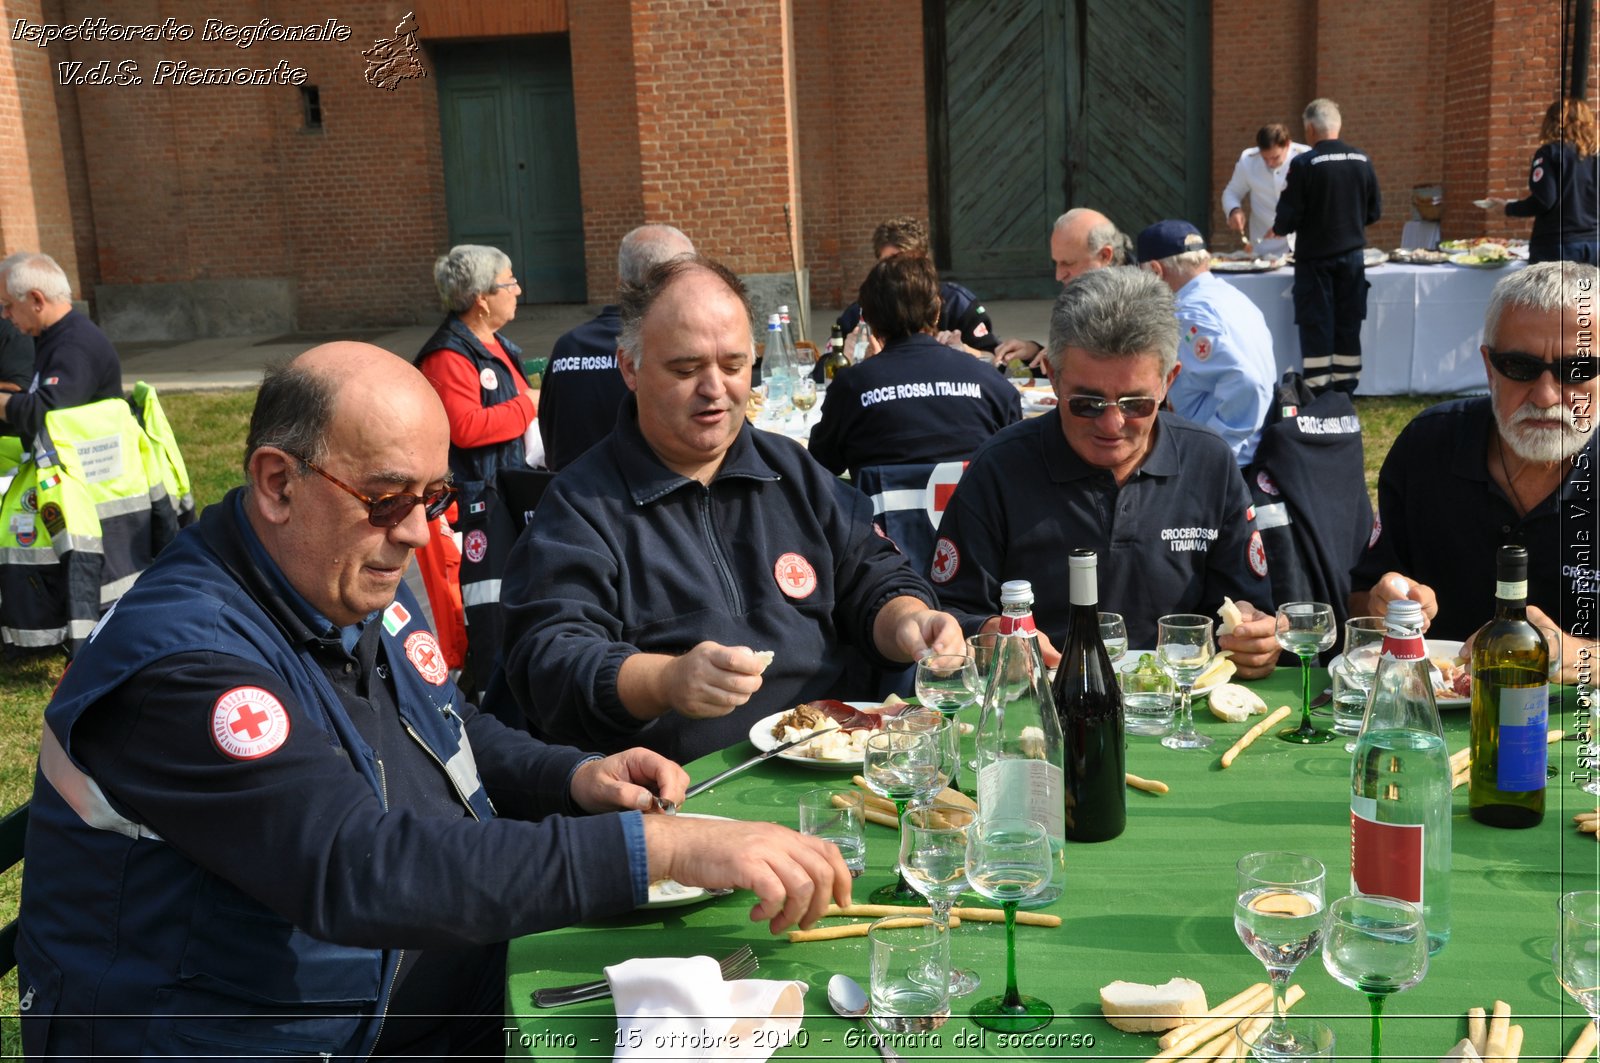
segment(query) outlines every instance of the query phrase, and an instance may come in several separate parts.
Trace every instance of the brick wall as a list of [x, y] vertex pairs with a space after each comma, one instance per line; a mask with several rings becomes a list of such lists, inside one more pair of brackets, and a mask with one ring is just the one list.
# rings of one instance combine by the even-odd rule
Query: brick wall
[[589, 299], [594, 302], [610, 302], [616, 285], [616, 249], [624, 234], [646, 221], [679, 225], [693, 241], [700, 238], [676, 212], [646, 218], [640, 187], [640, 152], [637, 91], [634, 75], [634, 52], [631, 11], [614, 0], [570, 0], [571, 47]]
[[[61, 263], [77, 295], [82, 291], [68, 190], [66, 161], [62, 148], [49, 52], [35, 47], [0, 47], [0, 129], [6, 130], [5, 150], [0, 152], [0, 257], [18, 250], [43, 251]], [[16, 18], [39, 24], [46, 19], [39, 3], [26, 0], [7, 0], [2, 8], [8, 29]]]

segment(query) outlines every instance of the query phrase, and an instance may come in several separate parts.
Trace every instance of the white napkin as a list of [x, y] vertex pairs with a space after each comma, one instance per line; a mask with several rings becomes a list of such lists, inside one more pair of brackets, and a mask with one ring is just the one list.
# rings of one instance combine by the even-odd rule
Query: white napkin
[[724, 982], [718, 962], [707, 955], [687, 958], [638, 958], [604, 969], [615, 1001], [619, 1030], [614, 1060], [767, 1060], [777, 1048], [788, 1045], [804, 1019], [805, 982], [752, 979]]

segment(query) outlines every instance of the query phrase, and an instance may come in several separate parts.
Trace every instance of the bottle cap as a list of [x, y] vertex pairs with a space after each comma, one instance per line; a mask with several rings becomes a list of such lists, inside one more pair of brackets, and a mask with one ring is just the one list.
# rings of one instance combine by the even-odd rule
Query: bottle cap
[[1424, 618], [1421, 603], [1408, 599], [1393, 599], [1388, 603], [1386, 615], [1386, 626], [1391, 634], [1398, 634], [1406, 636], [1416, 636], [1421, 630]]
[[768, 329], [781, 329], [781, 319], [779, 314], [773, 312], [768, 319]]
[[1021, 604], [1031, 604], [1033, 600], [1033, 594], [1030, 581], [1022, 580], [1014, 580], [1003, 583], [1001, 590], [1001, 606]]
[[1069, 569], [1097, 568], [1097, 555], [1094, 551], [1085, 549], [1075, 549], [1069, 555]]
[[1527, 580], [1528, 560], [1527, 551], [1521, 545], [1505, 545], [1499, 548], [1497, 559], [1497, 581], [1519, 583]]

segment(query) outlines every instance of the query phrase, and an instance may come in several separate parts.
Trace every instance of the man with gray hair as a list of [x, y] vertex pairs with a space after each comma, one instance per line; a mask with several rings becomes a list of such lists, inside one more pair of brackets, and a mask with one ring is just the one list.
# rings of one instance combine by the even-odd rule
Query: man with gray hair
[[[539, 425], [548, 469], [560, 471], [613, 430], [618, 409], [628, 392], [616, 365], [617, 341], [621, 326], [619, 306], [609, 303], [590, 321], [567, 332], [556, 341], [541, 385]], [[695, 250], [688, 237], [670, 224], [646, 224], [631, 231], [622, 239], [618, 254], [618, 277], [620, 285], [639, 284], [653, 265]]]
[[1245, 621], [1219, 639], [1246, 678], [1266, 675], [1277, 659], [1273, 616], [1248, 604], [1269, 605], [1267, 559], [1232, 452], [1214, 433], [1159, 409], [1177, 372], [1178, 331], [1172, 294], [1158, 278], [1131, 267], [1090, 271], [1066, 284], [1053, 309], [1047, 366], [1058, 401], [1058, 412], [1012, 424], [977, 452], [953, 494], [940, 525], [931, 574], [942, 604], [957, 616], [967, 634], [996, 629], [1001, 585], [1009, 579], [1031, 579], [1035, 592], [1034, 615], [1048, 664], [1058, 656], [1050, 640], [1064, 637], [1070, 609], [1065, 562], [1070, 549], [1085, 548], [1096, 551], [1101, 608], [1124, 615], [1131, 646], [1155, 646], [1158, 617], [1175, 612], [1213, 614], [1228, 596], [1239, 602]]
[[1286, 187], [1278, 202], [1273, 230], [1280, 235], [1296, 234], [1293, 294], [1305, 382], [1317, 392], [1329, 387], [1348, 392], [1356, 390], [1361, 367], [1361, 326], [1366, 316], [1367, 294], [1363, 260], [1365, 228], [1381, 218], [1381, 197], [1375, 171], [1367, 155], [1339, 139], [1343, 119], [1334, 101], [1318, 98], [1307, 106], [1303, 115], [1306, 137], [1313, 149], [1290, 160]]
[[1241, 467], [1252, 460], [1271, 399], [1276, 370], [1271, 333], [1259, 309], [1238, 288], [1211, 274], [1211, 257], [1201, 232], [1187, 220], [1174, 219], [1157, 222], [1139, 233], [1136, 252], [1142, 268], [1157, 275], [1174, 293], [1180, 334], [1179, 357], [1180, 371], [1167, 396], [1171, 409], [1189, 420], [1213, 429], [1228, 443]]
[[1596, 524], [1592, 483], [1596, 461], [1595, 404], [1600, 395], [1593, 326], [1600, 290], [1600, 271], [1588, 264], [1550, 261], [1508, 275], [1496, 285], [1486, 312], [1482, 355], [1489, 396], [1453, 400], [1424, 410], [1400, 433], [1384, 461], [1378, 481], [1378, 521], [1372, 542], [1352, 573], [1351, 613], [1383, 615], [1390, 600], [1405, 596], [1421, 603], [1434, 637], [1465, 640], [1494, 615], [1496, 556], [1501, 546], [1515, 544], [1528, 550], [1527, 611], [1529, 621], [1546, 632], [1561, 683], [1577, 683], [1581, 669], [1592, 684], [1596, 647], [1596, 569], [1592, 555]]
[[612, 433], [554, 479], [513, 553], [500, 597], [506, 611], [505, 679], [537, 735], [603, 751], [640, 744], [684, 762], [744, 741], [756, 721], [810, 699], [859, 695], [864, 663], [896, 672], [926, 653], [961, 653], [965, 646], [955, 618], [936, 610], [933, 590], [873, 524], [869, 498], [825, 470], [790, 438], [756, 430], [745, 417], [753, 357], [750, 309], [743, 283], [718, 262], [691, 256], [663, 262], [621, 293], [620, 367], [629, 392]]
[[24, 334], [34, 338], [34, 371], [27, 389], [16, 393], [0, 391], [0, 433], [19, 435], [29, 447], [50, 410], [78, 406], [123, 395], [120, 362], [112, 343], [95, 324], [72, 307], [70, 283], [61, 267], [47, 254], [25, 254], [10, 256], [0, 282], [0, 313]]
[[[1064, 285], [1076, 277], [1091, 270], [1129, 263], [1131, 241], [1101, 212], [1088, 208], [1073, 208], [1058, 217], [1052, 228], [1050, 243], [1056, 280]], [[1020, 358], [1033, 368], [1038, 369], [1044, 362], [1044, 347], [1033, 340], [1010, 339], [1002, 342], [993, 353], [996, 364], [1004, 365], [1014, 358]]]

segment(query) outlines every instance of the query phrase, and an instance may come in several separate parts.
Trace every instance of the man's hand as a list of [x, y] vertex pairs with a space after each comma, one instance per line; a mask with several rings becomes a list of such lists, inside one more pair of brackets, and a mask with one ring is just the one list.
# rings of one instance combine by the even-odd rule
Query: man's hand
[[998, 366], [1005, 367], [1013, 358], [1018, 358], [1031, 367], [1035, 367], [1043, 359], [1044, 349], [1038, 344], [1030, 340], [1012, 339], [1002, 341], [993, 352], [993, 361]]
[[638, 652], [624, 660], [617, 676], [617, 695], [629, 713], [639, 719], [652, 720], [672, 711], [693, 719], [723, 717], [748, 701], [760, 687], [765, 662], [747, 647], [728, 647], [706, 640], [679, 657]]
[[969, 355], [988, 360], [990, 356], [989, 352], [983, 351], [967, 345], [960, 330], [943, 330], [936, 333], [935, 338], [940, 344], [951, 347]]
[[1235, 231], [1242, 234], [1245, 230], [1246, 222], [1246, 218], [1242, 208], [1234, 208], [1229, 213], [1227, 219], [1228, 227]]
[[1275, 668], [1281, 649], [1275, 638], [1276, 621], [1275, 615], [1260, 611], [1247, 602], [1241, 601], [1236, 603], [1243, 618], [1229, 634], [1219, 636], [1217, 642], [1219, 649], [1230, 650], [1240, 679], [1255, 679], [1270, 675]]
[[[1036, 631], [1036, 637], [1040, 649], [1043, 662], [1047, 668], [1054, 668], [1059, 665], [1061, 654], [1047, 635], [1042, 631]], [[1000, 626], [1000, 618], [996, 616], [987, 620], [979, 630], [984, 633], [998, 633]]]
[[[1528, 604], [1527, 617], [1530, 624], [1541, 631], [1548, 645], [1550, 657], [1550, 681], [1566, 685], [1575, 685], [1581, 680], [1587, 685], [1594, 684], [1597, 667], [1600, 663], [1600, 647], [1593, 641], [1576, 637], [1562, 630], [1557, 622], [1536, 605]], [[1461, 656], [1470, 662], [1476, 636], [1476, 632], [1462, 644]]]
[[1384, 573], [1369, 591], [1365, 615], [1385, 616], [1390, 601], [1407, 597], [1421, 604], [1424, 616], [1423, 630], [1426, 631], [1437, 612], [1438, 605], [1435, 593], [1431, 587], [1414, 581], [1397, 572]]
[[966, 654], [965, 642], [959, 624], [953, 616], [930, 608], [920, 600], [909, 596], [900, 596], [885, 604], [880, 610], [874, 622], [874, 641], [879, 652], [888, 659], [910, 663], [930, 654]]
[[750, 889], [757, 894], [758, 902], [751, 910], [751, 921], [767, 920], [775, 935], [792, 925], [810, 927], [824, 914], [830, 899], [842, 905], [850, 904], [851, 877], [837, 848], [832, 844], [771, 823], [651, 816], [644, 821], [650, 880], [669, 877], [682, 884], [710, 888]]
[[[863, 326], [859, 324], [845, 337], [843, 349], [847, 357], [854, 361], [854, 353]], [[869, 331], [867, 335], [867, 341], [866, 348], [863, 354], [863, 360], [879, 353], [883, 347], [883, 342], [876, 334]]]
[[653, 798], [658, 795], [665, 801], [682, 803], [690, 778], [679, 765], [655, 752], [637, 746], [607, 757], [582, 764], [574, 774], [571, 785], [571, 797], [579, 807], [590, 813], [631, 810], [645, 811], [653, 807]]

